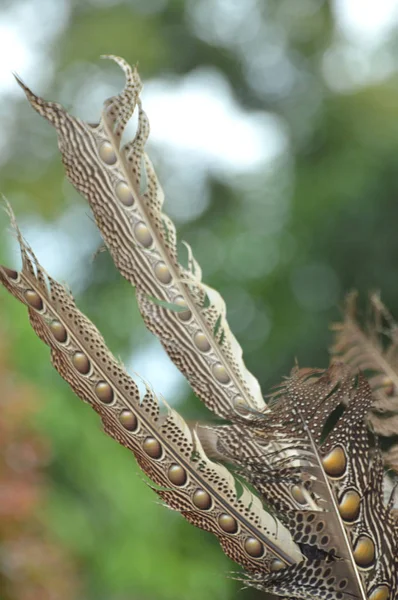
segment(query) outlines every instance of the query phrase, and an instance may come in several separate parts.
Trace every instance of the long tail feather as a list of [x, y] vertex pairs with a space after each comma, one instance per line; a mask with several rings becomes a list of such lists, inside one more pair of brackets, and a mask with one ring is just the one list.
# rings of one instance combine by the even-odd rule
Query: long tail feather
[[23, 267], [20, 273], [0, 266], [0, 280], [8, 291], [28, 307], [30, 321], [37, 335], [50, 347], [53, 365], [81, 399], [89, 403], [100, 415], [106, 432], [133, 452], [141, 468], [159, 488], [153, 488], [171, 507], [181, 512], [188, 521], [216, 535], [226, 554], [250, 572], [270, 572], [275, 559], [286, 566], [302, 560], [301, 552], [292, 539], [287, 529], [264, 510], [260, 501], [246, 488], [238, 499], [234, 479], [227, 469], [210, 461], [205, 454], [197, 437], [175, 411], [169, 408], [163, 416], [160, 412], [157, 400], [148, 387], [142, 400], [137, 386], [111, 354], [98, 330], [76, 307], [72, 296], [45, 272], [17, 230], [22, 255]]
[[[106, 431], [134, 453], [140, 465], [159, 488], [155, 490], [170, 506], [177, 509], [192, 523], [216, 534], [227, 555], [246, 568], [251, 584], [263, 590], [293, 598], [325, 600], [398, 600], [398, 527], [392, 503], [383, 502], [383, 466], [377, 442], [370, 442], [365, 420], [370, 409], [373, 429], [383, 433], [376, 419], [381, 411], [395, 411], [398, 394], [397, 327], [378, 298], [372, 297], [373, 323], [367, 332], [357, 322], [352, 298], [343, 325], [339, 325], [335, 353], [350, 369], [334, 362], [328, 371], [296, 369], [275, 394], [270, 407], [264, 405], [258, 383], [244, 366], [241, 349], [226, 323], [224, 302], [218, 293], [202, 284], [200, 268], [190, 253], [188, 269], [181, 267], [177, 255], [175, 228], [162, 212], [163, 194], [144, 148], [150, 128], [139, 99], [141, 84], [137, 73], [120, 58], [113, 57], [127, 75], [123, 93], [106, 101], [100, 122], [91, 126], [69, 115], [60, 105], [42, 100], [19, 81], [33, 107], [55, 126], [68, 178], [90, 203], [99, 228], [120, 272], [135, 286], [138, 302], [148, 328], [155, 333], [204, 403], [217, 414], [229, 418], [232, 424], [201, 431], [205, 446], [218, 460], [227, 459], [260, 495], [270, 512], [265, 512], [259, 499], [245, 488], [238, 498], [231, 472], [210, 460], [197, 435], [171, 408], [161, 415], [157, 400], [149, 389], [141, 400], [136, 385], [110, 353], [96, 327], [79, 312], [67, 291], [45, 273], [18, 232], [24, 265], [20, 274], [0, 266], [0, 279], [10, 292], [28, 306], [31, 323], [37, 334], [51, 347], [53, 364], [78, 395], [100, 414]], [[121, 135], [136, 105], [139, 113], [138, 130], [133, 141], [120, 148]], [[352, 376], [352, 367], [367, 372], [371, 388], [362, 374]], [[396, 464], [396, 453], [391, 450], [390, 464]], [[372, 388], [376, 395], [376, 409], [372, 406]], [[381, 334], [387, 335], [387, 344], [381, 343]]]
[[[175, 227], [168, 217], [162, 213], [163, 193], [151, 163], [144, 150], [149, 133], [149, 122], [139, 99], [141, 84], [137, 71], [120, 58], [109, 56], [119, 64], [126, 76], [126, 84], [122, 93], [106, 101], [100, 122], [93, 126], [71, 116], [58, 104], [45, 101], [35, 95], [19, 80], [32, 106], [57, 129], [59, 146], [68, 177], [77, 190], [87, 199], [94, 213], [97, 224], [121, 274], [135, 286], [139, 305], [147, 327], [157, 335], [171, 358], [186, 377], [196, 393], [209, 408], [222, 417], [228, 417], [235, 406], [243, 404], [260, 411], [265, 407], [258, 382], [243, 364], [241, 348], [229, 329], [224, 301], [218, 293], [201, 282], [201, 270], [190, 252], [188, 269], [182, 268], [177, 256]], [[121, 137], [125, 126], [137, 105], [139, 114], [137, 134], [133, 140], [121, 147]]]

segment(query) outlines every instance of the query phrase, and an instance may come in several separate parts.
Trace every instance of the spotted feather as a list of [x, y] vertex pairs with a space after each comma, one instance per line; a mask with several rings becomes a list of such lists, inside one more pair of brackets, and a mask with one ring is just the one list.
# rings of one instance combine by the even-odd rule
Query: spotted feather
[[169, 408], [162, 415], [157, 399], [148, 387], [142, 399], [136, 384], [111, 354], [98, 330], [77, 308], [70, 294], [45, 272], [16, 228], [21, 248], [23, 267], [20, 273], [0, 266], [0, 280], [9, 292], [28, 307], [30, 322], [37, 335], [50, 347], [53, 365], [78, 396], [90, 404], [100, 415], [106, 432], [133, 452], [140, 466], [156, 485], [155, 491], [173, 508], [181, 512], [189, 522], [216, 535], [227, 555], [250, 572], [270, 572], [275, 559], [286, 565], [293, 564], [303, 557], [287, 529], [264, 510], [260, 501], [247, 489], [238, 497], [233, 476], [222, 466], [210, 461], [205, 454], [198, 438], [175, 411]]
[[[18, 79], [34, 109], [54, 126], [58, 134], [58, 142], [67, 176], [75, 187], [88, 201], [92, 209], [99, 229], [118, 269], [124, 277], [136, 287], [137, 299], [147, 327], [158, 336], [170, 357], [186, 377], [196, 393], [209, 408], [222, 417], [228, 417], [235, 406], [243, 403], [260, 411], [265, 407], [258, 382], [243, 364], [241, 348], [229, 329], [224, 301], [217, 292], [202, 283], [200, 268], [190, 252], [188, 269], [178, 262], [175, 226], [162, 211], [163, 193], [150, 160], [145, 152], [145, 146], [149, 133], [149, 123], [139, 98], [141, 83], [138, 73], [119, 57], [109, 56], [124, 70], [127, 84], [121, 94], [106, 100], [99, 124], [90, 125], [70, 115], [58, 104], [46, 101], [35, 95]], [[121, 147], [121, 139], [126, 123], [138, 107], [138, 128], [134, 139]]]

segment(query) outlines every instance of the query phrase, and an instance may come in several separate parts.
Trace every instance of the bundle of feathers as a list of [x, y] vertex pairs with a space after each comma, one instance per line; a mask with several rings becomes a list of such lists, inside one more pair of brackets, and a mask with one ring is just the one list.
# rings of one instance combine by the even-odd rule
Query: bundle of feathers
[[[377, 296], [371, 298], [372, 318], [366, 330], [357, 322], [354, 295], [348, 298], [345, 321], [335, 326], [336, 336], [332, 364], [326, 371], [295, 368], [265, 404], [258, 382], [244, 365], [241, 348], [228, 327], [225, 305], [219, 293], [202, 283], [201, 270], [190, 251], [187, 269], [178, 262], [175, 227], [162, 211], [163, 193], [145, 148], [150, 126], [140, 101], [141, 82], [137, 71], [120, 58], [111, 57], [123, 70], [127, 81], [122, 93], [105, 101], [100, 121], [90, 125], [68, 114], [61, 105], [43, 100], [18, 80], [33, 108], [55, 127], [67, 177], [90, 204], [97, 226], [118, 270], [134, 287], [139, 308], [149, 330], [154, 333], [202, 402], [228, 424], [212, 427], [191, 427], [163, 401], [161, 405], [149, 387], [142, 398], [135, 382], [112, 355], [96, 326], [79, 311], [70, 293], [46, 273], [21, 235], [9, 206], [9, 213], [20, 244], [23, 265], [20, 272], [0, 266], [0, 280], [10, 293], [27, 306], [31, 325], [39, 337], [50, 347], [53, 365], [79, 398], [89, 403], [101, 417], [106, 432], [133, 453], [142, 469], [155, 484], [154, 491], [191, 523], [216, 535], [225, 553], [243, 568], [242, 579], [261, 590], [293, 599], [346, 600], [398, 600], [398, 521], [394, 507], [394, 488], [388, 498], [385, 493], [385, 467], [398, 468], [398, 451], [392, 446], [384, 453], [378, 439], [396, 434], [398, 416], [397, 327]], [[135, 139], [121, 146], [123, 130], [136, 108], [139, 114]], [[236, 477], [248, 483], [237, 493]]]

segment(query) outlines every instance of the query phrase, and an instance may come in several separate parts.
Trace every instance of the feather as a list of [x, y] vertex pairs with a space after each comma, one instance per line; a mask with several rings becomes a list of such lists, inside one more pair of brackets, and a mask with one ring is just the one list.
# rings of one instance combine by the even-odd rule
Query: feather
[[[162, 212], [163, 194], [144, 148], [150, 129], [139, 99], [141, 84], [137, 72], [120, 59], [112, 56], [127, 75], [123, 93], [106, 101], [100, 122], [91, 126], [69, 115], [60, 105], [42, 100], [20, 82], [32, 106], [55, 126], [67, 176], [90, 203], [99, 228], [121, 274], [135, 286], [138, 302], [148, 328], [155, 333], [204, 403], [217, 414], [230, 420], [230, 425], [193, 430], [169, 407], [161, 414], [155, 395], [148, 389], [142, 400], [136, 385], [110, 353], [96, 327], [79, 312], [67, 291], [45, 273], [17, 231], [24, 263], [21, 274], [0, 267], [0, 279], [10, 292], [28, 306], [31, 323], [38, 336], [50, 346], [53, 364], [77, 394], [100, 414], [106, 432], [132, 451], [144, 472], [154, 481], [156, 493], [192, 523], [217, 535], [226, 554], [246, 569], [249, 584], [265, 591], [292, 598], [328, 600], [398, 600], [398, 525], [392, 502], [384, 502], [382, 458], [378, 443], [370, 440], [365, 421], [376, 394], [376, 411], [395, 407], [396, 370], [396, 327], [383, 305], [373, 296], [374, 322], [369, 332], [362, 331], [351, 309], [339, 327], [336, 353], [347, 366], [334, 362], [327, 371], [296, 368], [274, 394], [269, 407], [264, 404], [258, 383], [244, 366], [241, 349], [229, 330], [222, 296], [202, 283], [200, 269], [189, 250], [189, 268], [182, 268], [177, 257], [175, 228]], [[121, 135], [136, 105], [139, 113], [137, 136], [120, 148]], [[242, 496], [237, 494], [234, 477], [226, 467], [211, 461], [207, 451], [218, 460], [223, 460], [256, 490], [258, 497], [244, 486]], [[370, 387], [364, 375], [352, 375], [352, 367], [370, 372]], [[380, 343], [381, 324], [387, 329], [388, 345]], [[394, 393], [386, 392], [386, 375]], [[397, 459], [391, 451], [391, 464]]]
[[[264, 501], [287, 527], [306, 558], [305, 562], [293, 565], [276, 573], [254, 576], [253, 586], [268, 592], [300, 598], [336, 598], [342, 597], [375, 598], [387, 593], [394, 599], [398, 597], [398, 533], [392, 505], [384, 503], [383, 482], [383, 464], [378, 446], [372, 453], [368, 438], [365, 417], [373, 400], [370, 386], [364, 376], [354, 377], [346, 367], [335, 364], [326, 372], [308, 369], [294, 370], [292, 376], [280, 387], [270, 414], [259, 415], [246, 424], [245, 440], [239, 439], [240, 431], [228, 426], [218, 434], [225, 453], [231, 455], [241, 466], [240, 474], [260, 492]], [[275, 435], [282, 447], [285, 443], [297, 449], [298, 458], [289, 460], [272, 453], [273, 447], [270, 442]], [[330, 418], [341, 405], [347, 407], [330, 431]], [[316, 511], [308, 502], [308, 494], [317, 505]], [[252, 450], [257, 442], [257, 451]]]
[[[178, 260], [175, 227], [168, 217], [162, 213], [163, 194], [152, 165], [144, 150], [149, 133], [149, 123], [139, 98], [141, 84], [137, 71], [120, 58], [109, 55], [124, 70], [127, 84], [121, 94], [106, 100], [99, 124], [90, 125], [70, 115], [58, 104], [46, 101], [35, 95], [18, 79], [34, 109], [48, 120], [57, 130], [59, 146], [68, 177], [77, 190], [87, 199], [92, 209], [99, 229], [119, 271], [135, 287], [139, 306], [147, 327], [157, 335], [170, 357], [185, 376], [200, 399], [219, 416], [228, 417], [236, 405], [244, 404], [256, 410], [266, 409], [258, 382], [246, 368], [242, 359], [242, 350], [228, 326], [224, 301], [218, 293], [201, 282], [201, 269], [189, 251], [189, 267], [184, 269]], [[122, 133], [136, 106], [138, 106], [138, 128], [134, 139], [121, 147]]]
[[287, 529], [264, 510], [260, 501], [247, 489], [238, 497], [233, 476], [222, 466], [210, 461], [204, 452], [197, 436], [176, 412], [168, 407], [165, 414], [160, 413], [158, 401], [147, 385], [145, 397], [141, 399], [137, 385], [110, 353], [99, 331], [77, 308], [71, 295], [45, 272], [36, 259], [32, 251], [16, 228], [21, 250], [23, 266], [20, 273], [0, 266], [0, 280], [9, 292], [28, 307], [30, 321], [35, 332], [51, 349], [52, 363], [78, 396], [92, 406], [100, 415], [106, 432], [134, 453], [140, 466], [155, 484], [154, 490], [169, 506], [181, 512], [189, 522], [216, 535], [227, 555], [250, 572], [270, 572], [274, 560], [287, 566], [303, 559], [302, 555]]
[[331, 329], [335, 331], [335, 339], [332, 348], [332, 359], [341, 361], [353, 368], [365, 372], [375, 396], [375, 401], [371, 411], [368, 416], [369, 423], [373, 431], [379, 435], [387, 437], [396, 435], [398, 430], [398, 327], [377, 294], [370, 295], [370, 316], [364, 326], [358, 321], [357, 310], [357, 293], [352, 293], [347, 296], [344, 318], [342, 323], [333, 324]]
[[[227, 555], [245, 568], [248, 583], [264, 591], [305, 600], [398, 599], [398, 527], [392, 503], [384, 504], [382, 460], [377, 448], [372, 456], [364, 419], [372, 401], [371, 389], [363, 375], [353, 377], [345, 367], [335, 364], [327, 371], [297, 368], [279, 388], [269, 411], [262, 413], [252, 410], [233, 415], [231, 425], [215, 429], [222, 452], [240, 467], [240, 472], [260, 493], [271, 512], [265, 511], [260, 500], [245, 487], [238, 498], [233, 475], [224, 467], [211, 461], [206, 455], [197, 436], [176, 412], [168, 408], [162, 415], [156, 398], [147, 385], [145, 397], [141, 399], [137, 386], [111, 354], [98, 330], [77, 308], [70, 294], [44, 271], [16, 228], [21, 250], [23, 267], [20, 273], [0, 266], [0, 280], [13, 295], [27, 306], [31, 323], [38, 336], [50, 347], [53, 365], [76, 393], [99, 413], [106, 432], [133, 452], [140, 466], [154, 483], [153, 489], [169, 506], [181, 512], [189, 522], [215, 534]], [[332, 429], [328, 432], [330, 418], [341, 404], [347, 407]]]

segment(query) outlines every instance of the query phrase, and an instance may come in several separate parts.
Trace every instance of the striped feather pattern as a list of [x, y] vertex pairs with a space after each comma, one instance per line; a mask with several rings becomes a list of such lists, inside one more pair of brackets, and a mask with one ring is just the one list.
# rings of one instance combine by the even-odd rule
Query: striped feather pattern
[[175, 411], [169, 408], [162, 414], [155, 396], [148, 387], [144, 398], [140, 398], [138, 387], [111, 354], [98, 330], [76, 307], [73, 299], [63, 287], [46, 274], [17, 230], [24, 268], [20, 274], [0, 266], [0, 280], [10, 293], [27, 306], [32, 327], [40, 338], [50, 347], [53, 365], [78, 396], [90, 404], [100, 415], [106, 432], [134, 453], [140, 466], [155, 484], [154, 490], [171, 507], [181, 512], [189, 522], [216, 535], [227, 555], [250, 572], [270, 572], [274, 561], [288, 565], [301, 560], [302, 556], [298, 547], [293, 541], [287, 529], [264, 510], [260, 501], [247, 490], [238, 498], [233, 477], [224, 467], [211, 462], [205, 454], [197, 437]]
[[[219, 416], [228, 417], [236, 405], [244, 404], [257, 410], [265, 408], [258, 382], [247, 370], [242, 359], [242, 350], [230, 331], [226, 318], [225, 304], [218, 293], [201, 282], [201, 269], [191, 254], [188, 269], [183, 268], [178, 260], [175, 227], [168, 217], [162, 213], [163, 193], [151, 163], [144, 150], [149, 133], [149, 122], [139, 99], [141, 84], [137, 71], [120, 58], [111, 56], [125, 72], [126, 84], [122, 93], [106, 101], [100, 122], [93, 126], [71, 116], [58, 104], [45, 101], [35, 95], [19, 80], [32, 106], [57, 129], [59, 146], [68, 177], [77, 190], [87, 199], [92, 209], [99, 229], [118, 269], [124, 277], [136, 287], [137, 299], [147, 327], [157, 335], [172, 360], [186, 377], [199, 398]], [[120, 147], [121, 138], [125, 125], [138, 106], [138, 130], [132, 141]]]
[[[259, 580], [256, 587], [275, 593], [302, 598], [345, 597], [369, 598], [388, 592], [390, 598], [398, 597], [398, 541], [396, 520], [391, 506], [385, 504], [383, 489], [383, 465], [378, 448], [371, 450], [365, 418], [373, 400], [370, 387], [363, 375], [355, 376], [345, 367], [335, 364], [326, 372], [308, 369], [295, 370], [274, 396], [274, 402], [270, 413], [246, 420], [244, 440], [240, 428], [233, 425], [217, 428], [219, 455], [240, 466], [240, 474], [255, 487], [264, 501], [287, 527], [307, 560], [304, 564], [293, 566]], [[330, 431], [329, 417], [341, 406], [347, 407]], [[296, 451], [296, 458], [286, 458], [286, 453], [275, 453], [275, 438], [281, 448]]]
[[[0, 279], [4, 286], [28, 307], [30, 321], [38, 336], [50, 347], [54, 366], [77, 394], [100, 414], [106, 432], [132, 451], [144, 472], [154, 481], [156, 493], [192, 523], [215, 534], [227, 555], [245, 568], [249, 584], [277, 595], [304, 600], [398, 600], [398, 522], [393, 508], [394, 490], [389, 504], [384, 502], [382, 454], [366, 428], [366, 418], [374, 403], [372, 389], [377, 391], [376, 402], [387, 401], [376, 384], [385, 373], [395, 374], [395, 330], [384, 307], [377, 305], [375, 315], [388, 321], [391, 344], [387, 350], [378, 343], [378, 327], [367, 337], [351, 317], [341, 326], [337, 352], [347, 365], [335, 363], [326, 371], [296, 368], [274, 394], [268, 407], [263, 402], [258, 383], [244, 366], [241, 349], [229, 330], [225, 315], [225, 306], [219, 294], [202, 283], [200, 269], [190, 252], [189, 266], [185, 270], [178, 260], [174, 224], [162, 213], [163, 195], [150, 161], [144, 150], [150, 127], [139, 98], [141, 83], [137, 73], [121, 59], [112, 56], [126, 74], [125, 90], [105, 102], [100, 122], [91, 126], [69, 115], [59, 104], [43, 101], [20, 82], [32, 106], [57, 128], [59, 144], [68, 177], [89, 202], [99, 228], [121, 274], [136, 287], [137, 300], [148, 328], [155, 333], [204, 403], [217, 414], [230, 420], [230, 425], [192, 431], [177, 413], [166, 406], [162, 412], [150, 388], [141, 399], [136, 385], [110, 353], [97, 329], [78, 309], [64, 288], [45, 273], [17, 230], [23, 261], [21, 274], [0, 266]], [[219, 461], [229, 462], [258, 493], [258, 497], [245, 488], [238, 498], [234, 478], [226, 467], [211, 461], [207, 450]], [[137, 106], [139, 117], [135, 139], [121, 147], [120, 142], [125, 126]], [[362, 374], [353, 374], [352, 367], [373, 371], [369, 383]], [[206, 453], [198, 437], [205, 440]]]

